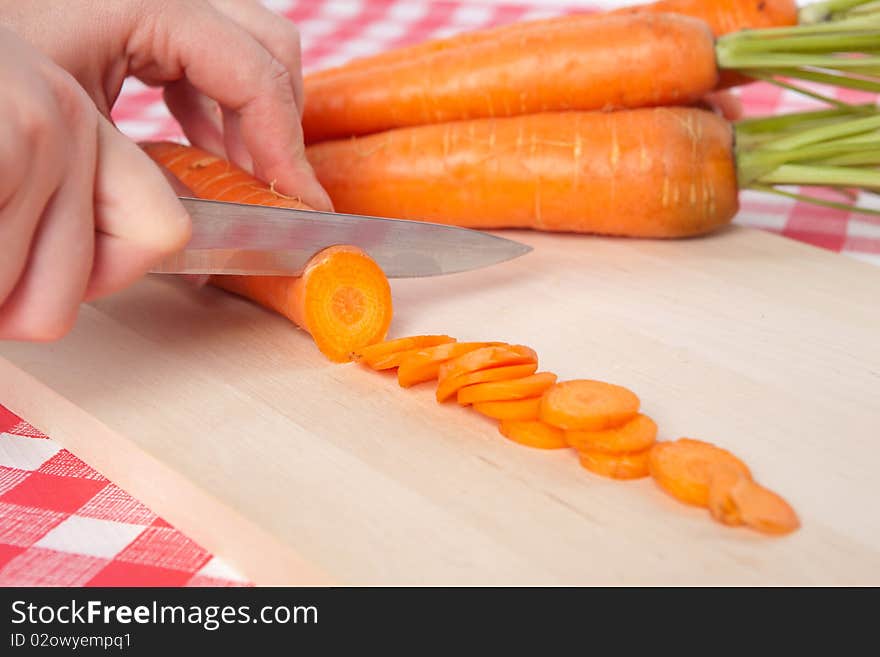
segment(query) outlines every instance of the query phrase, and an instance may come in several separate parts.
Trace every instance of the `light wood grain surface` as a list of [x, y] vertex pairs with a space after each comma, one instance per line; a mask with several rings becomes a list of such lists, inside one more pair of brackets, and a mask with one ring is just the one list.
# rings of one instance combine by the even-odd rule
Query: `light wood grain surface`
[[679, 505], [648, 480], [620, 483], [587, 474], [571, 452], [547, 453], [514, 445], [497, 434], [494, 423], [456, 405], [436, 405], [430, 385], [404, 392], [392, 377], [325, 362], [307, 338], [279, 317], [213, 289], [197, 292], [168, 278], [152, 277], [124, 294], [84, 307], [74, 333], [55, 345], [0, 344], [0, 399], [258, 583], [467, 584], [880, 584], [880, 399], [880, 270], [765, 233], [735, 228], [711, 238], [670, 243], [514, 233], [537, 249], [525, 258], [481, 271], [440, 278], [395, 282], [395, 335], [442, 331], [469, 340], [505, 340], [533, 345], [546, 368], [565, 378], [592, 377], [626, 385], [637, 391], [666, 438], [689, 436], [716, 442], [744, 458], [759, 480], [788, 497], [802, 517], [803, 530], [781, 540], [718, 525], [704, 511]]

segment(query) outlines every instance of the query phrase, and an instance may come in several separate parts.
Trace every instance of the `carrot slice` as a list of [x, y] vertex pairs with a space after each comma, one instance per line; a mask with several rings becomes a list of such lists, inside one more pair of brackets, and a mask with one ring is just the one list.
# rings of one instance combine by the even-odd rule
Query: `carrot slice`
[[440, 345], [411, 352], [402, 361], [398, 369], [398, 382], [403, 387], [410, 387], [419, 383], [437, 379], [441, 366], [452, 359], [457, 358], [470, 352], [490, 346], [501, 344], [490, 342], [461, 342]]
[[787, 534], [797, 529], [800, 525], [799, 518], [791, 506], [779, 495], [730, 469], [726, 469], [713, 475], [709, 496], [709, 507], [713, 517], [727, 525], [739, 525], [744, 524], [763, 533], [772, 534]]
[[410, 336], [382, 342], [362, 348], [352, 354], [353, 359], [360, 361], [374, 369], [386, 369], [397, 365], [385, 365], [386, 358], [412, 350], [424, 348], [447, 343], [454, 343], [455, 339], [446, 335], [427, 335], [425, 336]]
[[482, 414], [495, 419], [502, 420], [533, 421], [538, 420], [541, 401], [541, 397], [535, 397], [531, 398], [511, 401], [478, 402], [473, 405], [473, 409]]
[[557, 376], [549, 372], [542, 372], [521, 378], [503, 381], [497, 381], [466, 386], [458, 390], [457, 399], [459, 404], [466, 405], [477, 402], [492, 401], [510, 401], [529, 398], [540, 395], [548, 388], [556, 382]]
[[510, 440], [526, 446], [542, 449], [559, 449], [568, 447], [562, 431], [539, 421], [524, 421], [502, 420], [499, 424], [499, 432]]
[[446, 378], [452, 378], [476, 371], [496, 367], [521, 364], [538, 361], [537, 354], [530, 348], [520, 345], [503, 345], [489, 346], [475, 350], [447, 362], [439, 370], [438, 378], [441, 384]]
[[651, 449], [650, 468], [651, 474], [660, 487], [674, 497], [685, 503], [705, 507], [709, 505], [709, 490], [713, 474], [718, 471], [729, 468], [739, 472], [743, 477], [751, 478], [751, 474], [747, 466], [733, 454], [712, 444], [688, 438], [681, 438], [676, 441], [658, 442]]
[[607, 429], [600, 431], [566, 431], [566, 437], [570, 446], [580, 451], [602, 452], [615, 454], [619, 453], [638, 452], [649, 449], [656, 442], [657, 425], [651, 418], [643, 414], [639, 414], [618, 428]]
[[580, 464], [587, 470], [599, 475], [616, 479], [636, 479], [650, 476], [649, 462], [650, 458], [650, 448], [640, 451], [617, 454], [611, 454], [606, 452], [590, 451], [579, 452]]
[[619, 426], [631, 419], [638, 413], [640, 402], [639, 398], [627, 388], [599, 381], [589, 380], [573, 380], [556, 384], [545, 392], [541, 409], [541, 420], [564, 430], [575, 430], [598, 431]]
[[445, 379], [438, 387], [436, 393], [437, 401], [442, 403], [454, 395], [463, 387], [477, 384], [518, 379], [532, 375], [537, 369], [537, 362], [506, 366], [480, 370], [456, 377]]

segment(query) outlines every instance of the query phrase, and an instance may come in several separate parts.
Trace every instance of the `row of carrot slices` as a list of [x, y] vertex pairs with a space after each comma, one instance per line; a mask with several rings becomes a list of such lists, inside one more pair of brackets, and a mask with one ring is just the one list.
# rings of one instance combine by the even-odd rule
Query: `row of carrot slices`
[[533, 448], [548, 449], [574, 448], [578, 452], [581, 466], [595, 474], [616, 479], [636, 479], [651, 476], [662, 489], [684, 503], [708, 508], [713, 518], [729, 526], [745, 525], [768, 534], [787, 534], [801, 526], [795, 512], [783, 498], [755, 482], [748, 467], [733, 454], [709, 443], [688, 438], [671, 441], [657, 441], [658, 426], [649, 416], [639, 413], [640, 401], [636, 394], [624, 387], [593, 380], [557, 381], [556, 374], [538, 371], [538, 355], [528, 347], [500, 342], [460, 342], [447, 335], [409, 336], [372, 345], [352, 354], [353, 359], [375, 370], [397, 370], [398, 383], [405, 388], [435, 380], [437, 402], [453, 400], [499, 422], [499, 432], [510, 440]]

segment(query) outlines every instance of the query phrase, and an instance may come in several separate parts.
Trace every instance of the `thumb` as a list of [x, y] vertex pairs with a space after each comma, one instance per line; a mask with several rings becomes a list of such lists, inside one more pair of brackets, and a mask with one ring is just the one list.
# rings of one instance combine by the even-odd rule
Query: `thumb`
[[98, 152], [95, 185], [95, 256], [87, 294], [89, 299], [107, 295], [126, 287], [142, 276], [163, 258], [183, 248], [190, 238], [191, 227], [189, 217], [160, 169], [130, 140], [118, 132], [103, 116], [98, 131]]

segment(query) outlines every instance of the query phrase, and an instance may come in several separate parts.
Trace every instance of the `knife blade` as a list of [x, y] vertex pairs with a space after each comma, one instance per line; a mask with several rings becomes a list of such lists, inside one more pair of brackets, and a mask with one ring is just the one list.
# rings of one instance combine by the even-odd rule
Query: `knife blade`
[[479, 231], [432, 223], [221, 202], [183, 197], [181, 201], [192, 219], [192, 237], [184, 250], [168, 258], [153, 269], [152, 273], [185, 274], [299, 275], [310, 258], [321, 249], [338, 244], [350, 244], [360, 247], [374, 259], [390, 278], [406, 278], [442, 275], [472, 270], [512, 259], [532, 251], [530, 246]]

